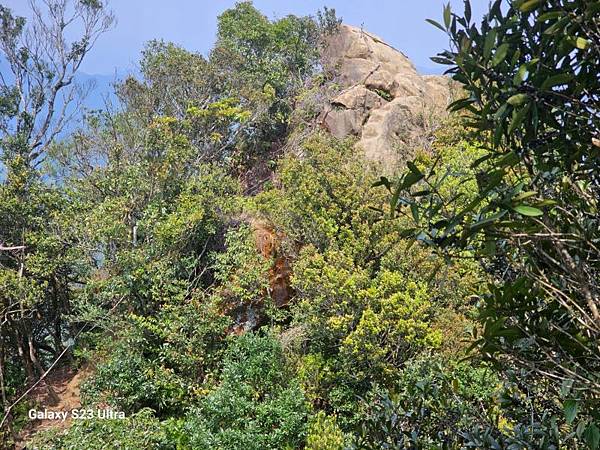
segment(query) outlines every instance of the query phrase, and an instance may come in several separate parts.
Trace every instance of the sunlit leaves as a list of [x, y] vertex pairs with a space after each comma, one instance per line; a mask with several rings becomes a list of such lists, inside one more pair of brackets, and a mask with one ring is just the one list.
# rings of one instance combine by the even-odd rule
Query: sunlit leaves
[[[598, 180], [596, 176], [600, 155], [593, 147], [600, 125], [597, 68], [600, 59], [599, 48], [593, 45], [598, 8], [586, 1], [544, 2], [536, 0], [518, 0], [504, 11], [500, 1], [493, 2], [480, 30], [466, 25], [468, 11], [463, 18], [453, 15], [457, 28], [446, 27], [452, 43], [451, 50], [440, 53], [438, 57], [454, 61], [447, 72], [468, 91], [468, 96], [452, 103], [448, 110], [463, 113], [469, 124], [486, 144], [484, 154], [470, 165], [476, 170], [477, 190], [474, 199], [464, 208], [456, 208], [460, 196], [444, 202], [431, 173], [441, 170], [436, 164], [421, 170], [426, 176], [392, 198], [397, 211], [403, 211], [419, 225], [409, 230], [419, 241], [451, 255], [468, 249], [490, 263], [500, 255], [510, 260], [505, 269], [521, 275], [521, 283], [512, 283], [501, 277], [483, 313], [485, 317], [484, 336], [476, 346], [493, 361], [504, 352], [526, 367], [533, 361], [545, 367], [550, 379], [560, 379], [571, 370], [577, 370], [583, 393], [586, 386], [600, 389], [597, 379], [600, 358], [588, 339], [598, 339], [597, 299], [591, 301], [586, 291], [598, 289], [594, 275], [598, 270], [598, 249], [588, 246], [589, 239], [598, 240]], [[564, 402], [565, 420], [573, 426], [578, 439], [584, 439], [590, 448], [598, 444], [592, 393]], [[588, 317], [581, 323], [572, 307], [587, 311]], [[415, 172], [408, 169], [395, 187], [403, 187], [403, 181]], [[442, 211], [446, 212], [444, 219], [430, 220]], [[561, 354], [561, 364], [547, 356]], [[544, 355], [533, 348], [543, 349]]]
[[517, 213], [518, 213], [524, 216], [535, 217], [543, 215], [543, 211], [537, 208], [532, 207], [527, 205], [518, 205], [513, 208]]
[[491, 66], [493, 67], [497, 66], [504, 61], [508, 54], [510, 48], [510, 44], [506, 43], [502, 43], [497, 49], [491, 61]]

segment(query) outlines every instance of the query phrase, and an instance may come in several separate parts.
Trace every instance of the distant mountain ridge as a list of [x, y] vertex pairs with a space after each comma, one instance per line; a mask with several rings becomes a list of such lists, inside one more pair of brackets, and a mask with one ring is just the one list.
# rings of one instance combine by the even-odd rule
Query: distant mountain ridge
[[[82, 109], [75, 114], [72, 121], [67, 125], [60, 136], [66, 136], [81, 124], [81, 119], [85, 110], [91, 110], [104, 109], [107, 101], [116, 104], [118, 100], [114, 92], [114, 84], [128, 76], [126, 72], [122, 72], [116, 71], [114, 75], [94, 74], [88, 74], [84, 72], [77, 73], [75, 77], [75, 83], [83, 86], [91, 84], [91, 88], [83, 100], [82, 105]], [[13, 83], [13, 76], [8, 63], [4, 58], [0, 57], [0, 71], [7, 83]], [[67, 114], [72, 113], [76, 103], [74, 101], [71, 106], [67, 109]], [[61, 99], [63, 99], [59, 93], [57, 109], [62, 107]]]

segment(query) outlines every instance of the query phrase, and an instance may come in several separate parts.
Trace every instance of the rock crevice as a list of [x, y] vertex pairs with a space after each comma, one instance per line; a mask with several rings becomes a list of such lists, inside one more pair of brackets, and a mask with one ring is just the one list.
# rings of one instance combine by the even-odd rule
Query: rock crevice
[[375, 35], [356, 27], [343, 24], [337, 33], [330, 37], [322, 55], [324, 69], [331, 74], [341, 90], [330, 101], [321, 116], [321, 125], [338, 138], [357, 136], [359, 146], [368, 159], [392, 166], [410, 157], [411, 147], [425, 135], [429, 124], [445, 115], [445, 109], [451, 97], [450, 80], [443, 76], [421, 76], [407, 57]]

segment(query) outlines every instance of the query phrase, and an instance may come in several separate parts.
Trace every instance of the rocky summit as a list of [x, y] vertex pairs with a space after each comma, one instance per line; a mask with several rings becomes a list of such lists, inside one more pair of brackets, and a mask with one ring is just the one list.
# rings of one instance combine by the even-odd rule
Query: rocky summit
[[341, 90], [338, 95], [332, 98], [321, 115], [321, 125], [336, 137], [356, 136], [360, 139], [357, 144], [364, 152], [367, 159], [393, 165], [410, 157], [415, 144], [423, 139], [432, 123], [438, 122], [445, 114], [446, 107], [452, 96], [450, 80], [446, 76], [420, 75], [409, 58], [374, 34], [353, 26], [342, 24], [337, 32], [330, 36], [322, 54], [323, 67], [333, 75]]

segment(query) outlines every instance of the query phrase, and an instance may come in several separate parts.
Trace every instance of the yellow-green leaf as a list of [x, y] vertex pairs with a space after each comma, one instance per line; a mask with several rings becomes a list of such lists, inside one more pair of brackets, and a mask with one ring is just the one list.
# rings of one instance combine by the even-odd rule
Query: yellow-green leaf
[[445, 5], [443, 13], [444, 23], [447, 29], [450, 27], [451, 19], [451, 7], [449, 2], [447, 5]]
[[511, 96], [507, 101], [508, 104], [512, 106], [519, 106], [525, 103], [528, 99], [529, 98], [527, 94], [518, 94]]
[[543, 1], [544, 0], [528, 0], [523, 3], [523, 4], [519, 6], [519, 9], [523, 12], [529, 12], [533, 10], [539, 6]]
[[510, 48], [509, 44], [505, 43], [499, 46], [497, 50], [492, 59], [492, 67], [494, 67], [498, 65], [505, 60], [506, 57], [508, 53], [509, 48]]
[[578, 37], [575, 41], [575, 46], [580, 49], [583, 50], [585, 50], [589, 44], [589, 42], [588, 40], [581, 37]]
[[543, 211], [539, 209], [530, 206], [524, 205], [518, 205], [513, 208], [516, 212], [524, 216], [535, 217], [543, 215]]

